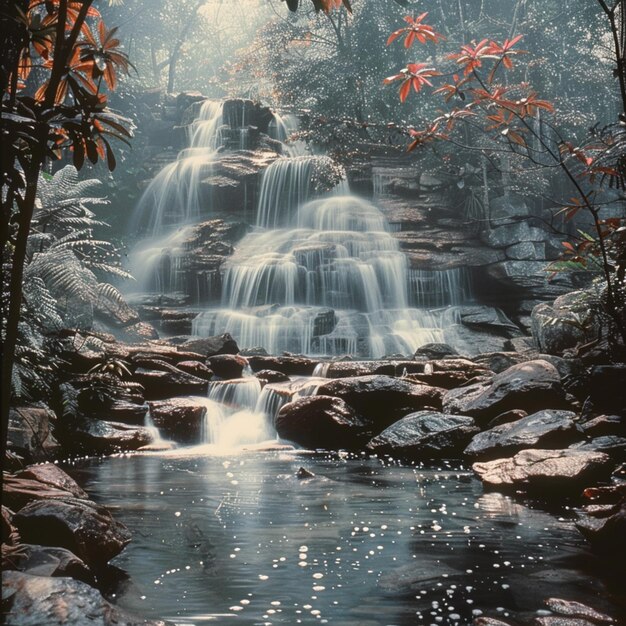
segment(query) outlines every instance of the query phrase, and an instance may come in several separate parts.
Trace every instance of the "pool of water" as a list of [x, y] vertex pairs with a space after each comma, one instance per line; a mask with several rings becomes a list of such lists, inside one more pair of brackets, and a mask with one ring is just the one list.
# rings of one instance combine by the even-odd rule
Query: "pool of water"
[[[543, 599], [553, 596], [586, 602], [601, 610], [616, 611], [597, 572], [598, 566], [573, 524], [574, 515], [568, 509], [552, 512], [530, 507], [498, 493], [487, 493], [469, 471], [446, 466], [419, 468], [384, 465], [378, 459], [330, 457], [287, 450], [214, 455], [209, 446], [184, 451], [114, 457], [86, 461], [70, 470], [95, 500], [106, 505], [133, 533], [133, 541], [112, 563], [129, 574], [129, 581], [118, 589], [115, 600], [123, 607], [180, 624], [327, 624], [347, 625], [469, 624], [476, 615], [527, 617], [544, 608]], [[314, 473], [316, 477], [302, 480], [294, 476], [301, 466]]]

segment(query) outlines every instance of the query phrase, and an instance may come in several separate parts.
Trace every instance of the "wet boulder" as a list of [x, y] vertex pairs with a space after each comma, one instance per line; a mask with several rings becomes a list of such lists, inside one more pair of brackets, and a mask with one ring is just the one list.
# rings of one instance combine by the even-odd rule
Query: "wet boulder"
[[148, 428], [141, 426], [77, 416], [66, 428], [63, 440], [65, 448], [72, 452], [92, 454], [111, 454], [119, 452], [136, 450], [152, 442], [153, 436]]
[[302, 356], [271, 356], [256, 355], [248, 357], [249, 364], [254, 373], [266, 369], [280, 372], [289, 376], [312, 376], [316, 367], [319, 363], [319, 360], [315, 360]]
[[19, 550], [7, 560], [8, 570], [16, 570], [34, 576], [67, 577], [82, 581], [88, 584], [93, 584], [94, 580], [93, 575], [85, 563], [70, 551], [64, 548], [44, 546], [31, 544], [21, 544]]
[[582, 428], [587, 436], [596, 437], [609, 435], [626, 436], [626, 420], [617, 415], [600, 415], [582, 424]]
[[443, 410], [448, 413], [474, 416], [480, 424], [484, 424], [503, 412], [514, 409], [524, 410], [530, 414], [545, 409], [566, 409], [568, 405], [559, 373], [553, 365], [544, 360], [534, 360], [515, 365], [494, 376], [492, 380], [469, 385], [448, 391], [443, 398]]
[[239, 354], [239, 348], [236, 342], [229, 333], [225, 333], [218, 336], [191, 339], [182, 343], [179, 349], [201, 354], [205, 357], [209, 357], [221, 354]]
[[582, 515], [576, 523], [577, 528], [596, 550], [609, 554], [618, 560], [623, 562], [626, 557], [626, 496], [621, 495], [621, 500], [611, 506], [587, 507], [586, 513]]
[[275, 427], [280, 437], [296, 443], [305, 447], [314, 449], [321, 448], [333, 450], [340, 449], [352, 449], [359, 448], [366, 440], [366, 425], [349, 405], [340, 398], [320, 395], [297, 399], [281, 407], [275, 420]]
[[[98, 416], [107, 417], [113, 421], [134, 425], [143, 425], [145, 421], [145, 417], [148, 410], [148, 405], [144, 402], [137, 402], [120, 399], [114, 399], [108, 406], [104, 407], [96, 412]], [[93, 400], [90, 404], [93, 406]]]
[[183, 361], [177, 364], [177, 368], [185, 372], [203, 380], [209, 381], [213, 378], [213, 373], [211, 369], [204, 364], [200, 362], [196, 361]]
[[369, 425], [375, 435], [399, 419], [413, 412], [424, 409], [433, 409], [437, 410], [441, 408], [441, 400], [444, 390], [427, 385], [382, 375], [373, 375], [344, 378], [331, 380], [320, 385], [317, 391], [317, 395], [335, 396], [345, 400]]
[[262, 370], [255, 373], [255, 377], [258, 378], [262, 385], [273, 383], [289, 382], [290, 379], [288, 375], [284, 374], [284, 373], [271, 370]]
[[207, 409], [207, 403], [204, 398], [184, 397], [149, 402], [151, 419], [163, 438], [183, 444], [195, 444], [200, 442]]
[[395, 458], [414, 461], [458, 457], [463, 449], [471, 439], [479, 430], [472, 417], [447, 415], [442, 413], [430, 411], [420, 411], [404, 417], [387, 428], [367, 444], [368, 449], [378, 454], [385, 454]]
[[530, 448], [557, 449], [565, 448], [572, 443], [580, 441], [583, 437], [582, 429], [574, 422], [575, 414], [569, 411], [549, 410], [544, 410], [511, 422], [498, 425], [488, 430], [476, 434], [464, 452], [466, 456], [484, 460], [491, 460], [511, 455], [521, 450]]
[[570, 446], [573, 449], [603, 452], [609, 455], [616, 460], [626, 460], [626, 438], [612, 435], [608, 435], [594, 438], [588, 441], [580, 442]]
[[558, 493], [563, 491], [576, 493], [586, 485], [609, 476], [613, 466], [609, 456], [603, 453], [566, 449], [564, 450], [524, 450], [509, 458], [503, 458], [491, 461], [474, 463], [473, 469], [486, 486], [502, 489], [519, 489], [531, 492]]
[[451, 357], [457, 357], [459, 354], [454, 348], [444, 343], [429, 343], [421, 346], [417, 349], [414, 355], [414, 358], [423, 360], [440, 359]]
[[176, 396], [193, 395], [205, 395], [208, 387], [208, 382], [173, 365], [166, 368], [159, 364], [157, 369], [148, 369], [144, 367], [137, 368], [134, 374], [134, 380], [138, 382], [144, 387], [146, 399], [153, 400], [162, 399]]
[[247, 358], [236, 355], [223, 354], [210, 357], [206, 360], [208, 365], [216, 376], [224, 380], [238, 379], [242, 377], [244, 369], [248, 366]]
[[75, 554], [91, 568], [97, 569], [103, 566], [120, 552], [131, 541], [131, 534], [125, 526], [115, 520], [106, 508], [89, 501], [71, 498], [52, 500], [43, 500], [30, 503], [15, 514], [13, 521], [20, 534], [22, 541], [35, 544], [63, 547]]
[[2, 593], [3, 605], [11, 608], [4, 616], [6, 626], [73, 626], [77, 624], [89, 626], [167, 626], [167, 623], [159, 620], [147, 620], [137, 615], [133, 615], [106, 601], [98, 591], [83, 582], [68, 578], [56, 578], [45, 576], [34, 576], [15, 571], [3, 572], [3, 586]]
[[450, 358], [427, 361], [423, 365], [423, 371], [413, 374], [407, 376], [411, 380], [447, 389], [453, 389], [465, 384], [471, 380], [476, 379], [475, 382], [488, 379], [492, 376], [492, 372], [484, 366], [473, 362], [467, 359], [450, 357]]
[[[550, 625], [559, 626], [559, 622], [553, 621], [549, 621], [558, 616], [557, 619], [570, 618], [572, 626], [583, 626], [580, 621], [590, 623], [594, 625], [607, 624], [614, 624], [615, 620], [610, 616], [600, 612], [593, 608], [576, 601], [557, 598], [548, 598], [545, 602], [546, 607], [556, 615], [543, 617], [543, 621], [539, 618], [538, 623], [546, 626]], [[578, 624], [573, 620], [579, 620]]]
[[11, 409], [9, 416], [8, 437], [8, 448], [22, 456], [28, 461], [37, 462], [52, 459], [59, 452], [60, 446], [53, 433], [56, 420], [55, 412], [44, 406], [23, 406]]

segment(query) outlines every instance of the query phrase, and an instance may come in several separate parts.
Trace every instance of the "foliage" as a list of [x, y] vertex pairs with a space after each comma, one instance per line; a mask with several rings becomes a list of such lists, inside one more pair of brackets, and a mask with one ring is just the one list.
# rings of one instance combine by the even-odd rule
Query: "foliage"
[[[526, 53], [517, 47], [523, 37], [517, 34], [500, 42], [487, 38], [466, 44], [446, 56], [451, 68], [443, 67], [439, 70], [424, 63], [410, 63], [398, 73], [385, 80], [385, 84], [400, 81], [400, 100], [404, 102], [412, 89], [419, 93], [424, 87], [431, 87], [432, 95], [440, 97], [438, 115], [420, 127], [408, 129], [411, 140], [408, 151], [433, 142], [445, 142], [469, 152], [476, 151], [490, 159], [500, 155], [512, 156], [526, 167], [557, 170], [563, 174], [575, 195], [559, 212], [568, 221], [582, 211], [592, 219], [592, 234], [581, 230], [572, 240], [563, 242], [565, 259], [551, 265], [552, 270], [590, 268], [603, 273], [606, 292], [606, 308], [622, 339], [626, 344], [626, 291], [623, 262], [626, 245], [626, 217], [607, 211], [605, 187], [615, 187], [621, 189], [625, 188], [624, 152], [615, 148], [624, 133], [609, 126], [581, 143], [568, 140], [556, 125], [554, 104], [542, 97], [525, 79], [514, 83], [508, 74], [515, 68], [514, 59]], [[443, 41], [443, 37], [424, 23], [425, 13], [416, 20], [409, 20], [410, 27], [394, 32], [388, 41], [389, 45], [408, 30], [409, 44]], [[479, 147], [472, 141], [478, 135], [484, 144]], [[431, 81], [441, 78], [438, 87]], [[421, 37], [411, 35], [416, 32], [423, 33]], [[618, 56], [617, 65], [621, 69], [621, 60]]]

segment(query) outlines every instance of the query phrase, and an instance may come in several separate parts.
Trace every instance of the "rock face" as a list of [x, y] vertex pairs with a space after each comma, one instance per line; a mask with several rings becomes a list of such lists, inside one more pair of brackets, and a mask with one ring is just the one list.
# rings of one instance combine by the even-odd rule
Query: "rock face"
[[7, 611], [4, 615], [6, 626], [74, 626], [78, 624], [89, 626], [167, 626], [166, 622], [148, 620], [128, 613], [106, 601], [97, 590], [82, 582], [68, 578], [53, 578], [45, 576], [34, 576], [14, 571], [3, 572], [3, 586], [2, 593], [3, 607], [7, 607]]
[[532, 413], [547, 408], [556, 409], [567, 408], [564, 391], [561, 384], [561, 379], [555, 367], [546, 361], [534, 360], [515, 365], [495, 376], [490, 382], [480, 383], [448, 391], [443, 398], [443, 408], [446, 413], [469, 415], [484, 423], [507, 410], [520, 409]]
[[174, 366], [170, 366], [166, 369], [148, 369], [141, 367], [136, 370], [133, 378], [145, 388], [145, 398], [153, 400], [185, 395], [205, 395], [208, 389], [208, 385], [207, 381], [181, 370]]
[[270, 383], [276, 383], [287, 382], [290, 380], [289, 376], [280, 372], [275, 371], [271, 370], [262, 370], [255, 373], [255, 377], [259, 379], [262, 385]]
[[467, 443], [479, 430], [472, 417], [448, 415], [430, 411], [421, 411], [405, 417], [391, 425], [367, 444], [367, 448], [379, 454], [387, 454], [395, 458], [416, 461], [457, 457]]
[[142, 426], [135, 426], [117, 422], [112, 422], [91, 418], [79, 417], [72, 421], [72, 426], [65, 429], [64, 443], [67, 448], [75, 452], [85, 453], [108, 454], [130, 450], [136, 450], [152, 442], [153, 436], [149, 429]]
[[352, 377], [332, 380], [319, 386], [317, 395], [335, 396], [344, 400], [362, 417], [370, 424], [373, 432], [377, 433], [399, 419], [415, 411], [428, 408], [435, 409], [441, 408], [442, 389], [382, 375]]
[[18, 530], [23, 542], [62, 547], [69, 550], [81, 559], [91, 568], [98, 569], [119, 553], [131, 540], [130, 532], [124, 525], [114, 520], [108, 510], [89, 501], [69, 498], [62, 500], [45, 500], [31, 503], [23, 508], [14, 516], [13, 521]]
[[582, 431], [573, 420], [575, 414], [568, 411], [544, 410], [512, 422], [499, 425], [489, 430], [476, 434], [469, 445], [464, 451], [467, 456], [484, 460], [490, 460], [510, 455], [521, 450], [530, 448], [559, 449], [567, 447], [571, 443], [578, 441], [583, 437]]
[[18, 552], [9, 559], [10, 563], [9, 569], [14, 569], [33, 576], [67, 577], [82, 581], [88, 584], [93, 584], [94, 580], [93, 575], [85, 563], [70, 551], [64, 548], [27, 544], [22, 544]]
[[280, 372], [289, 376], [311, 376], [320, 361], [301, 356], [264, 356], [258, 355], [248, 357], [249, 364], [254, 373], [266, 369]]
[[206, 404], [199, 398], [188, 397], [184, 398], [173, 398], [166, 400], [155, 401], [149, 402], [151, 418], [154, 424], [159, 430], [163, 438], [183, 444], [195, 444], [200, 442], [202, 429], [206, 412]]
[[54, 437], [53, 432], [56, 416], [51, 410], [45, 407], [39, 407], [23, 406], [10, 410], [8, 438], [11, 448], [29, 461], [35, 462], [44, 461], [55, 457], [60, 448], [58, 441]]
[[303, 398], [282, 406], [275, 420], [275, 426], [279, 436], [308, 448], [343, 449], [354, 449], [364, 442], [366, 425], [345, 401], [336, 397], [319, 395]]
[[241, 378], [243, 373], [244, 368], [248, 366], [248, 361], [243, 357], [235, 355], [225, 354], [212, 356], [207, 359], [208, 364], [216, 376], [224, 380], [228, 380]]
[[612, 468], [610, 457], [604, 453], [567, 450], [523, 450], [511, 458], [505, 458], [486, 462], [474, 463], [473, 469], [485, 484], [492, 487], [504, 489], [521, 489], [537, 492], [577, 491], [587, 484], [608, 476]]

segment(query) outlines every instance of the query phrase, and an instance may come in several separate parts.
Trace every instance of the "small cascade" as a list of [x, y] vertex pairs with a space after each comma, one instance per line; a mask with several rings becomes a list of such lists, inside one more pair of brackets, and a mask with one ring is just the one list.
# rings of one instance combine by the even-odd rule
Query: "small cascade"
[[280, 113], [274, 112], [274, 119], [270, 122], [268, 130], [270, 136], [284, 144], [284, 153], [288, 156], [293, 157], [304, 156], [307, 152], [306, 142], [292, 137], [300, 128], [300, 121], [296, 115], [290, 114], [281, 115]]
[[163, 439], [159, 430], [154, 423], [149, 408], [147, 409], [144, 419], [144, 426], [149, 432], [152, 438], [151, 446], [160, 446], [164, 444], [165, 440]]

